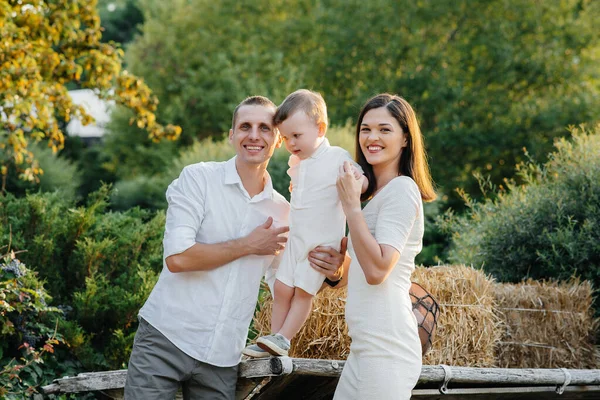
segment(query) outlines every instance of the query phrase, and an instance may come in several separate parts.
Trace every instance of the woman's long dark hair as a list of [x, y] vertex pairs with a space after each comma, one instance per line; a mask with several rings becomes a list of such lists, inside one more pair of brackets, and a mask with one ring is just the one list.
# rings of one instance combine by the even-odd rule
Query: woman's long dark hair
[[372, 167], [367, 161], [360, 146], [359, 139], [362, 121], [366, 113], [373, 109], [385, 107], [398, 122], [403, 132], [407, 137], [407, 146], [402, 149], [399, 165], [398, 175], [404, 175], [413, 179], [419, 188], [423, 201], [433, 201], [437, 196], [435, 192], [428, 164], [422, 135], [415, 112], [407, 101], [399, 96], [386, 93], [377, 95], [366, 102], [359, 115], [356, 128], [356, 161], [362, 168], [369, 181], [369, 185], [366, 191], [361, 196], [361, 200], [365, 201], [372, 197], [377, 187], [377, 183]]

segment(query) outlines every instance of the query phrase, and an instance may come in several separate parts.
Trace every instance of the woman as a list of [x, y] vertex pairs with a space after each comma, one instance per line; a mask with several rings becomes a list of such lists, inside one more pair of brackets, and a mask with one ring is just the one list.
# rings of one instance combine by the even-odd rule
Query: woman
[[[424, 230], [423, 201], [432, 201], [436, 198], [427, 164], [422, 135], [413, 109], [403, 98], [388, 94], [380, 94], [369, 100], [359, 114], [356, 137], [356, 157], [369, 181], [369, 187], [361, 197], [361, 184], [354, 176], [348, 162], [341, 170], [337, 185], [339, 194], [349, 227], [349, 252], [352, 260], [348, 272], [348, 295], [346, 307], [346, 319], [352, 341], [351, 350], [333, 400], [358, 399], [362, 400], [409, 399], [420, 374], [422, 359], [416, 320], [412, 311], [409, 291], [415, 256], [421, 251]], [[370, 201], [361, 211], [361, 201]]]

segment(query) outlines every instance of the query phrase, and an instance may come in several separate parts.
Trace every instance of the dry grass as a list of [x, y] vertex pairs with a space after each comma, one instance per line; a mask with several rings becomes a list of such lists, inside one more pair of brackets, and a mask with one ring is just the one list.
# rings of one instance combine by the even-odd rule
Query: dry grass
[[[339, 290], [325, 290], [313, 299], [313, 311], [301, 330], [292, 341], [292, 346], [290, 350], [290, 356], [295, 357], [322, 359], [346, 359], [349, 353], [350, 341], [344, 317], [344, 311], [346, 295], [346, 288]], [[257, 331], [259, 336], [270, 333], [270, 324], [272, 301], [270, 295], [264, 301], [259, 312], [255, 316], [253, 327]]]
[[440, 305], [440, 317], [438, 322], [437, 333], [433, 341], [433, 347], [425, 356], [424, 363], [429, 365], [440, 364], [463, 366], [489, 367], [494, 365], [494, 351], [496, 344], [500, 337], [499, 321], [494, 311], [494, 303], [493, 281], [486, 276], [482, 271], [463, 266], [441, 266], [430, 268], [417, 268], [413, 274], [412, 280], [422, 285], [434, 295]]
[[[429, 365], [440, 364], [480, 367], [544, 367], [593, 368], [597, 366], [594, 350], [593, 339], [598, 323], [593, 317], [592, 302], [592, 289], [590, 283], [575, 281], [566, 283], [536, 282], [531, 281], [516, 285], [508, 284], [499, 284], [479, 270], [463, 266], [440, 266], [432, 268], [417, 268], [411, 279], [432, 293], [440, 305], [440, 315], [432, 349], [425, 356], [424, 363]], [[346, 289], [338, 290], [325, 290], [314, 299], [314, 310], [300, 332], [293, 341], [290, 353], [291, 357], [330, 359], [346, 359], [349, 353], [350, 343], [344, 318]], [[271, 299], [267, 296], [255, 317], [254, 328], [260, 335], [267, 334], [270, 330]]]
[[528, 368], [597, 368], [597, 362], [593, 340], [598, 323], [595, 319], [592, 307], [593, 293], [590, 283], [574, 279], [564, 283], [528, 281], [518, 284], [495, 284], [495, 296], [498, 303], [498, 313], [503, 321], [501, 341], [497, 349], [497, 364], [501, 367]]

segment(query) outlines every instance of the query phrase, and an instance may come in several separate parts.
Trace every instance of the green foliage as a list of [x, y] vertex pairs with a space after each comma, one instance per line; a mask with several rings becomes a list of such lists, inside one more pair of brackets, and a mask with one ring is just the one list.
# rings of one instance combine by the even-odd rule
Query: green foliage
[[12, 233], [12, 247], [18, 250], [27, 249], [22, 255], [23, 260], [37, 267], [38, 274], [46, 281], [46, 288], [58, 304], [64, 304], [67, 309], [63, 333], [72, 350], [87, 370], [123, 368], [129, 355], [127, 346], [123, 347], [123, 343], [131, 338], [137, 325], [136, 315], [152, 288], [162, 267], [162, 238], [164, 226], [164, 212], [154, 213], [136, 208], [121, 213], [107, 211], [109, 192], [108, 186], [89, 196], [87, 205], [77, 207], [73, 201], [65, 198], [59, 193], [38, 193], [19, 198], [9, 195], [0, 198], [0, 239], [6, 242]]
[[133, 119], [139, 128], [146, 128], [150, 137], [157, 142], [164, 138], [171, 140], [177, 139], [181, 132], [181, 127], [158, 124], [155, 113], [158, 101], [142, 80], [122, 69], [123, 51], [112, 43], [101, 43], [101, 28], [95, 1], [54, 0], [50, 1], [39, 0], [32, 3], [25, 3], [21, 1], [0, 1], [0, 35], [3, 39], [0, 45], [0, 103], [3, 107], [0, 122], [0, 171], [4, 182], [9, 167], [17, 169], [21, 179], [37, 182], [37, 177], [42, 171], [27, 145], [43, 141], [55, 152], [62, 149], [64, 143], [63, 122], [77, 117], [85, 125], [94, 121], [81, 105], [74, 104], [66, 86], [76, 84], [84, 88], [94, 89], [101, 99], [114, 101], [131, 109], [136, 114]]
[[139, 3], [145, 17], [142, 33], [128, 48], [127, 60], [132, 70], [148, 81], [161, 101], [160, 118], [183, 126], [185, 143], [209, 135], [220, 137], [229, 127], [232, 109], [245, 95], [264, 94], [279, 102], [292, 90], [302, 87], [319, 90], [325, 96], [333, 125], [356, 117], [361, 104], [374, 93], [386, 91], [399, 93], [415, 106], [423, 125], [435, 180], [454, 205], [458, 204], [453, 191], [460, 186], [472, 195], [478, 194], [473, 172], [486, 173], [497, 186], [504, 177], [514, 176], [513, 165], [523, 161], [521, 148], [526, 147], [533, 156], [541, 160], [551, 151], [553, 138], [566, 136], [565, 126], [600, 120], [600, 81], [597, 67], [600, 55], [600, 35], [595, 23], [600, 10], [600, 2], [573, 0], [543, 2], [533, 8], [529, 0], [482, 0], [391, 2], [387, 0], [314, 2], [305, 0], [240, 2], [176, 1], [166, 3], [144, 0]]
[[95, 145], [87, 146], [81, 138], [76, 136], [66, 136], [64, 149], [60, 152], [60, 156], [71, 161], [77, 168], [78, 173], [80, 177], [80, 183], [77, 189], [77, 193], [80, 198], [84, 199], [91, 193], [100, 189], [103, 184], [108, 184], [112, 183], [117, 179], [116, 175], [105, 166], [109, 161], [108, 155], [103, 151], [103, 147]]
[[600, 187], [600, 125], [592, 132], [581, 129], [572, 129], [572, 141], [561, 140], [556, 143], [557, 149], [541, 167], [529, 161], [518, 166], [518, 174], [525, 183], [521, 186], [508, 182], [506, 191], [501, 191], [495, 200], [489, 199], [480, 203], [469, 201], [469, 213], [458, 218], [448, 214], [441, 225], [453, 232], [450, 261], [480, 266], [502, 280], [515, 282], [525, 278], [541, 279], [546, 278], [568, 279], [573, 275], [592, 281], [596, 287], [600, 287]]
[[184, 131], [182, 137], [185, 144], [191, 144], [194, 138], [202, 138], [210, 135], [219, 137], [230, 128], [231, 114], [235, 106], [246, 96], [257, 94], [266, 94], [279, 101], [295, 89], [303, 66], [298, 62], [290, 63], [286, 61], [285, 49], [273, 45], [284, 38], [281, 31], [282, 10], [293, 7], [296, 2], [258, 0], [250, 3], [228, 0], [219, 2], [178, 0], [167, 2], [159, 2], [152, 0], [139, 0], [145, 21], [141, 29], [143, 34], [132, 42], [128, 48], [127, 62], [131, 70], [143, 74], [150, 84], [156, 84], [159, 91], [162, 120], [179, 121]]
[[60, 190], [65, 197], [74, 198], [81, 183], [81, 177], [76, 165], [64, 157], [60, 157], [53, 153], [51, 149], [37, 145], [30, 145], [30, 149], [43, 170], [43, 174], [39, 176], [39, 184], [21, 180], [18, 176], [18, 172], [13, 168], [9, 168], [9, 172], [7, 176], [6, 190], [14, 194], [23, 194], [27, 191], [35, 190], [39, 190], [43, 192], [50, 192]]
[[443, 264], [447, 258], [447, 250], [449, 239], [448, 235], [435, 223], [440, 214], [441, 201], [437, 201], [430, 203], [424, 203], [425, 230], [423, 240], [423, 249], [416, 257], [414, 262], [418, 265], [423, 265], [428, 266]]
[[166, 209], [167, 205], [165, 195], [166, 189], [171, 182], [178, 177], [184, 167], [188, 165], [204, 161], [224, 161], [234, 156], [235, 152], [226, 138], [216, 142], [208, 138], [192, 145], [181, 151], [178, 157], [161, 166], [161, 170], [153, 175], [149, 174], [131, 178], [117, 182], [111, 200], [112, 207], [116, 210], [126, 210], [135, 206], [146, 207], [150, 209]]
[[62, 311], [47, 304], [51, 299], [35, 272], [29, 269], [15, 257], [15, 253], [10, 251], [0, 258], [0, 398], [5, 399], [22, 399], [38, 392], [40, 386], [50, 383], [56, 376], [68, 370], [75, 372], [77, 366], [71, 361], [69, 365], [58, 366], [55, 346], [64, 342], [57, 330], [62, 320]]
[[138, 27], [143, 21], [143, 16], [139, 8], [136, 0], [99, 0], [97, 7], [103, 30], [102, 37], [102, 42], [108, 42], [113, 41], [124, 45], [131, 41], [136, 34], [139, 33]]
[[102, 168], [120, 180], [146, 175], [152, 175], [162, 172], [172, 161], [177, 155], [177, 142], [155, 143], [143, 134], [143, 130], [129, 123], [133, 116], [132, 112], [124, 108], [115, 108], [111, 115], [111, 120], [107, 127], [107, 133], [103, 138], [103, 142], [99, 151], [102, 161]]

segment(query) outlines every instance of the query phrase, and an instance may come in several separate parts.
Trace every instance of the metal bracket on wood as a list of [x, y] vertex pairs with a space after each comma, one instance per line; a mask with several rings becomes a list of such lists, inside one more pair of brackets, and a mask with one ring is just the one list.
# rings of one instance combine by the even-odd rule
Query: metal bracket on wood
[[563, 394], [566, 387], [570, 384], [571, 380], [571, 375], [568, 370], [564, 368], [560, 368], [560, 370], [564, 373], [565, 377], [565, 380], [563, 384], [557, 386], [556, 391], [557, 394], [561, 395]]
[[448, 392], [448, 388], [447, 386], [450, 381], [452, 378], [452, 371], [450, 367], [448, 365], [440, 364], [444, 371], [444, 381], [440, 387], [439, 389], [440, 393], [445, 394], [449, 393]]
[[289, 374], [293, 372], [293, 362], [291, 358], [287, 356], [282, 356], [284, 357], [278, 357], [281, 362], [282, 370], [282, 374]]

